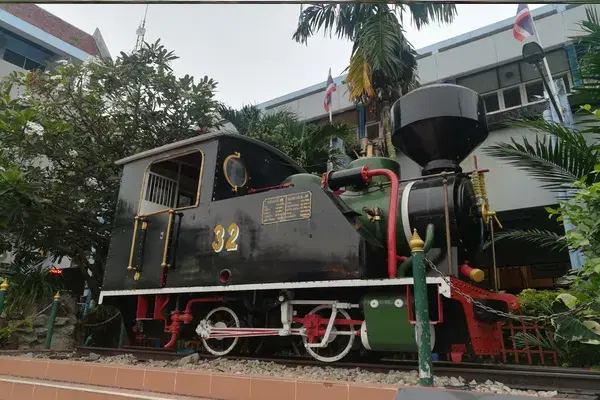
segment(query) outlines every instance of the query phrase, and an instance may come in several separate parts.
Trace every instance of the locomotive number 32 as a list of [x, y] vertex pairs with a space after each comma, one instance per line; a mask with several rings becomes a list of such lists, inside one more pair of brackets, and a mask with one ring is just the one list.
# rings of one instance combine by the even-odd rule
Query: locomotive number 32
[[237, 241], [239, 237], [239, 226], [235, 223], [231, 223], [226, 231], [222, 225], [217, 225], [214, 229], [215, 237], [216, 241], [212, 242], [212, 246], [213, 250], [217, 253], [221, 252], [224, 248], [228, 251], [238, 251], [238, 245]]

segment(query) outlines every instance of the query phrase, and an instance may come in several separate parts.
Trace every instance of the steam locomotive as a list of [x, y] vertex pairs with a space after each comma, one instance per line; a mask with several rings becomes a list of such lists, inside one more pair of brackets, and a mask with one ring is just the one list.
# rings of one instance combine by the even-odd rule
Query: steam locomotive
[[415, 232], [424, 237], [432, 349], [458, 362], [465, 356], [500, 356], [504, 351], [503, 318], [491, 310], [506, 312], [520, 309], [516, 296], [492, 292], [481, 287], [485, 272], [469, 265], [487, 238], [489, 221], [494, 218], [482, 186], [483, 171], [462, 172], [460, 164], [488, 135], [484, 101], [469, 88], [448, 84], [425, 86], [402, 97], [392, 106], [392, 143], [422, 167], [422, 177], [402, 180], [398, 161], [366, 154], [345, 168], [318, 176], [307, 173], [289, 157], [269, 145], [238, 134], [222, 133], [206, 134], [134, 155], [117, 162], [124, 166], [115, 223], [100, 300], [119, 307], [130, 339], [157, 338], [163, 347], [172, 348], [183, 340], [197, 341], [209, 353], [219, 356], [270, 343], [302, 349], [321, 362], [337, 362], [352, 352], [413, 353], [417, 351], [411, 254], [409, 243]]

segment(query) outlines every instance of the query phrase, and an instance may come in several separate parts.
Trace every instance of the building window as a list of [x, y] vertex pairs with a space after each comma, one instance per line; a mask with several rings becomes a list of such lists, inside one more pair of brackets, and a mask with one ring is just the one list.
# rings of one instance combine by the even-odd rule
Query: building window
[[[522, 61], [516, 61], [467, 76], [457, 78], [456, 83], [474, 90], [482, 95], [488, 113], [491, 113], [536, 102], [541, 100], [538, 96], [543, 96], [544, 90], [539, 71], [534, 66]], [[564, 79], [567, 94], [571, 91], [572, 86], [570, 74], [570, 65], [566, 50], [562, 48], [545, 53], [551, 71], [554, 75], [554, 79]]]
[[521, 83], [521, 76], [518, 62], [517, 63], [509, 64], [498, 68], [498, 76], [500, 87], [506, 87]]
[[539, 96], [543, 98], [544, 94], [544, 87], [543, 82], [540, 80], [525, 84], [525, 87], [527, 99], [528, 102], [532, 102], [540, 100]]
[[27, 58], [22, 55], [15, 52], [9, 49], [5, 49], [3, 57], [4, 60], [19, 67], [30, 71], [33, 70], [39, 70], [44, 71], [45, 67], [39, 63]]
[[479, 93], [484, 93], [499, 89], [498, 76], [495, 69], [492, 69], [465, 77], [460, 78], [456, 79], [457, 84], [463, 86], [467, 87]]
[[505, 90], [503, 90], [504, 104], [504, 108], [510, 108], [518, 106], [522, 104], [520, 86], [516, 86]]
[[500, 109], [498, 94], [495, 92], [490, 94], [484, 95], [482, 96], [486, 107], [486, 111], [487, 113], [497, 111]]

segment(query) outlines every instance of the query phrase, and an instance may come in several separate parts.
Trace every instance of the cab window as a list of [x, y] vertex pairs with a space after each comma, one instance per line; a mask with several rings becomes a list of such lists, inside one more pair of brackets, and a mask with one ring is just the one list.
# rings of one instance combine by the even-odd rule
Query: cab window
[[201, 173], [203, 161], [202, 151], [195, 150], [174, 157], [153, 162], [149, 167], [146, 172], [139, 214], [144, 215], [165, 210], [196, 206], [199, 202]]

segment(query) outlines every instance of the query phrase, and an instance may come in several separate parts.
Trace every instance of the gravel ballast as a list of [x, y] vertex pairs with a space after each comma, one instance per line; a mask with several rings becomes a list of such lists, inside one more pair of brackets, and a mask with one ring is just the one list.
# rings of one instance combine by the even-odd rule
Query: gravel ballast
[[[224, 358], [216, 359], [201, 359], [198, 354], [190, 355], [179, 360], [169, 361], [140, 361], [132, 354], [102, 357], [96, 354], [92, 353], [84, 357], [74, 354], [69, 359], [76, 361], [83, 361], [106, 364], [137, 365], [151, 367], [162, 367], [220, 373], [257, 375], [273, 377], [314, 380], [325, 380], [364, 383], [371, 383], [404, 386], [418, 386], [418, 371], [391, 371], [387, 373], [373, 372], [358, 368], [351, 369], [335, 367], [305, 366], [292, 366], [269, 362], [254, 360], [232, 360]], [[542, 391], [513, 389], [499, 381], [486, 380], [485, 382], [467, 381], [461, 377], [434, 376], [434, 387], [444, 387], [488, 393], [508, 395], [523, 395], [548, 398], [558, 396], [558, 391]], [[49, 357], [46, 355], [38, 355], [42, 357]]]

